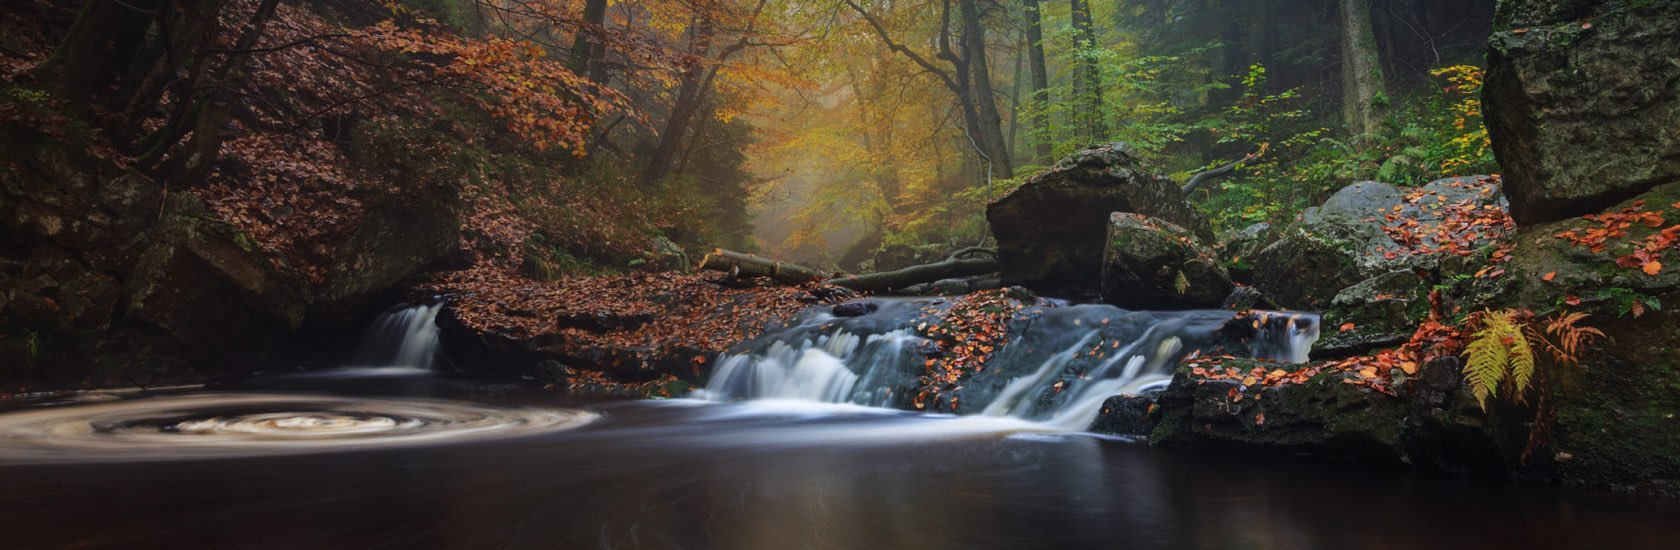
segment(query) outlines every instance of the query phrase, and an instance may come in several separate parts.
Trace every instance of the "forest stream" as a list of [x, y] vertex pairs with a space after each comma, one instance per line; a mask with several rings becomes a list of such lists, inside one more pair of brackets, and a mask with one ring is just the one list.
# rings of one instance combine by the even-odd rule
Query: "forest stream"
[[165, 548], [1179, 549], [1678, 548], [1680, 532], [1680, 0], [7, 0], [0, 3], [0, 549]]
[[[1146, 313], [1093, 305], [1060, 309], [1013, 349], [1002, 369], [1017, 377], [978, 415], [912, 413], [875, 406], [905, 361], [902, 323], [918, 304], [906, 299], [856, 319], [809, 312], [795, 328], [766, 337], [755, 351], [727, 358], [707, 389], [680, 399], [564, 402], [515, 394], [429, 370], [436, 347], [435, 306], [403, 307], [371, 327], [351, 367], [255, 378], [238, 391], [97, 392], [14, 404], [0, 419], [0, 514], [7, 518], [6, 542], [15, 547], [318, 547], [883, 548], [1074, 547], [1115, 544], [1131, 548], [1352, 548], [1379, 536], [1386, 547], [1538, 548], [1543, 547], [1656, 548], [1680, 535], [1680, 503], [1564, 488], [1398, 474], [1284, 459], [1258, 460], [1152, 449], [1132, 439], [1083, 432], [1095, 412], [1082, 395], [1144, 390], [1161, 381], [1160, 366], [1210, 337], [1229, 312]], [[1022, 404], [1014, 399], [1097, 340], [1129, 337], [1082, 388], [1069, 388], [1063, 403]], [[1301, 316], [1285, 330], [1261, 329], [1254, 353], [1289, 358], [1316, 339], [1316, 316]]]

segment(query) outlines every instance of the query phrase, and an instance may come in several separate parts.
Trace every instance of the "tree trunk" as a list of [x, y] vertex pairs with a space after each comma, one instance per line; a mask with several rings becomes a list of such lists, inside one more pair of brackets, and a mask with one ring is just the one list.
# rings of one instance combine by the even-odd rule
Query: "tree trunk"
[[1024, 0], [1027, 19], [1026, 35], [1030, 69], [1033, 107], [1033, 137], [1035, 161], [1046, 166], [1053, 161], [1052, 155], [1049, 118], [1047, 110], [1050, 101], [1047, 69], [1043, 44], [1042, 19], [1038, 0]]
[[118, 81], [143, 42], [146, 31], [152, 24], [159, 4], [158, 0], [137, 0], [133, 2], [119, 2], [115, 0], [87, 0], [66, 35], [50, 56], [35, 71], [36, 78], [45, 87], [63, 97], [72, 108], [81, 109], [89, 104], [87, 100], [100, 90]]
[[820, 271], [796, 264], [786, 263], [750, 254], [726, 250], [718, 248], [703, 258], [698, 268], [726, 272], [737, 278], [748, 277], [769, 277], [780, 282], [792, 284], [801, 284], [815, 280], [823, 279], [826, 275]]
[[1370, 0], [1339, 0], [1341, 37], [1343, 121], [1349, 132], [1358, 135], [1375, 133], [1380, 122], [1379, 103], [1386, 101], [1385, 81], [1371, 21]]
[[826, 280], [825, 284], [844, 287], [854, 290], [869, 292], [888, 292], [902, 289], [915, 285], [947, 279], [980, 275], [997, 272], [1000, 268], [999, 262], [994, 258], [976, 258], [960, 259], [952, 258], [943, 261], [927, 264], [912, 266], [892, 271], [842, 277]]
[[968, 70], [970, 83], [966, 100], [972, 105], [978, 126], [974, 134], [983, 153], [992, 167], [994, 177], [1005, 179], [1013, 178], [1013, 169], [1002, 127], [1002, 123], [992, 82], [990, 78], [986, 52], [985, 32], [980, 11], [976, 0], [960, 0], [959, 8], [963, 22], [962, 49], [966, 52], [964, 57]]
[[582, 14], [582, 26], [577, 30], [570, 52], [569, 67], [573, 73], [580, 75], [589, 75], [592, 81], [599, 84], [599, 80], [594, 80], [595, 71], [594, 66], [600, 64], [598, 53], [603, 50], [599, 47], [603, 41], [600, 33], [604, 33], [604, 24], [607, 5], [607, 0], [586, 0]]
[[715, 29], [708, 15], [699, 15], [692, 31], [690, 53], [694, 58], [684, 70], [672, 108], [667, 118], [654, 152], [643, 172], [643, 181], [653, 183], [669, 175], [688, 125], [701, 105], [705, 71], [703, 60], [708, 59]]
[[189, 185], [199, 183], [209, 174], [211, 165], [217, 156], [222, 138], [221, 129], [232, 119], [236, 90], [243, 80], [245, 65], [251, 55], [250, 50], [255, 47], [277, 10], [279, 0], [263, 0], [244, 28], [231, 51], [225, 52], [225, 58], [214, 74], [210, 76], [205, 90], [191, 90], [183, 100], [197, 104], [190, 140], [175, 154], [164, 170]]
[[1100, 47], [1096, 39], [1088, 0], [1071, 0], [1072, 24], [1075, 31], [1075, 38], [1080, 44], [1075, 48], [1076, 64], [1073, 81], [1074, 94], [1082, 106], [1084, 126], [1087, 138], [1093, 144], [1107, 141], [1108, 132], [1104, 118], [1101, 86], [1100, 69], [1093, 55]]

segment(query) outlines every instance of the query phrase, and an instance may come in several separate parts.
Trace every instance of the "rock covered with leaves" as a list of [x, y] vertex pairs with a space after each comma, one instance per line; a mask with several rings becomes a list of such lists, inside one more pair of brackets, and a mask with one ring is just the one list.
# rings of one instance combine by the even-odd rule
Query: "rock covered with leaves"
[[1169, 222], [1133, 213], [1115, 212], [1110, 216], [1107, 240], [1103, 253], [1101, 289], [1104, 301], [1123, 308], [1168, 310], [1218, 307], [1234, 286], [1214, 252], [1187, 230]]
[[1525, 224], [1553, 221], [1592, 212], [1664, 183], [1680, 180], [1680, 97], [1674, 89], [1680, 70], [1673, 60], [1680, 57], [1680, 3], [1665, 1], [1640, 2], [1524, 0], [1499, 3], [1498, 17], [1501, 27], [1491, 39], [1485, 92], [1488, 129], [1493, 139], [1493, 149], [1506, 173], [1514, 217]]
[[1254, 284], [1283, 306], [1319, 310], [1329, 307], [1339, 292], [1364, 280], [1399, 270], [1433, 269], [1446, 259], [1466, 257], [1500, 241], [1514, 226], [1506, 213], [1496, 176], [1476, 176], [1439, 180], [1417, 188], [1403, 189], [1379, 182], [1359, 182], [1337, 192], [1318, 207], [1309, 209], [1272, 244], [1253, 256]]
[[546, 376], [552, 382], [562, 379], [563, 390], [640, 395], [681, 395], [671, 389], [701, 383], [711, 361], [720, 353], [757, 336], [820, 300], [799, 287], [777, 286], [725, 287], [726, 276], [718, 272], [691, 275], [669, 272], [596, 277], [567, 277], [552, 281], [532, 281], [503, 270], [482, 268], [446, 274], [426, 287], [429, 291], [451, 296], [451, 303], [438, 318], [443, 346], [463, 369], [526, 375], [541, 374], [534, 369], [546, 361], [554, 361], [567, 377]]
[[1117, 143], [1088, 148], [1068, 156], [1048, 170], [1029, 179], [987, 206], [986, 217], [996, 238], [1005, 284], [1018, 284], [1041, 290], [1093, 289], [1097, 287], [1107, 221], [1112, 212], [1136, 213], [1164, 220], [1185, 229], [1203, 241], [1211, 242], [1214, 238], [1207, 223], [1186, 201], [1175, 183], [1153, 172], [1151, 167], [1125, 145]]

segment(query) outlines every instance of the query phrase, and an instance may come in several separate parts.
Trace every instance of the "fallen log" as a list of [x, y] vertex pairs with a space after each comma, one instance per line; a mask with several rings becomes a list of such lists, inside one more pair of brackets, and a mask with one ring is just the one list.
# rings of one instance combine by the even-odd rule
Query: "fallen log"
[[1269, 143], [1262, 143], [1259, 150], [1242, 158], [1217, 168], [1211, 169], [1194, 175], [1183, 185], [1181, 193], [1187, 196], [1206, 184], [1228, 175], [1244, 165], [1263, 156], [1269, 148]]
[[825, 284], [844, 287], [859, 291], [882, 292], [897, 290], [915, 285], [939, 280], [974, 276], [997, 272], [1001, 266], [995, 258], [975, 258], [961, 259], [954, 256], [936, 263], [912, 266], [892, 271], [840, 277], [827, 280]]
[[[891, 271], [828, 278], [822, 284], [862, 292], [892, 292], [916, 285], [993, 273], [999, 270], [999, 262], [994, 258], [963, 258], [975, 254], [997, 254], [992, 248], [970, 247], [955, 252], [942, 261], [907, 267]], [[801, 265], [778, 261], [755, 255], [721, 249], [715, 249], [702, 260], [699, 268], [726, 272], [735, 278], [768, 277], [784, 284], [801, 284], [826, 277], [821, 271]]]
[[824, 278], [826, 274], [811, 268], [796, 264], [782, 262], [759, 256], [716, 248], [702, 260], [698, 269], [708, 269], [730, 273], [734, 278], [768, 277], [780, 282], [791, 284], [800, 284]]

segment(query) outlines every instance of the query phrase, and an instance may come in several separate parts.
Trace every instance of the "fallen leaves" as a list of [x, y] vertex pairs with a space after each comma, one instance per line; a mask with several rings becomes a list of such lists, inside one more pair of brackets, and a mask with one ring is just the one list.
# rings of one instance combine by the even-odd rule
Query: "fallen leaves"
[[652, 372], [690, 376], [717, 354], [758, 335], [765, 327], [785, 321], [809, 305], [807, 292], [801, 288], [781, 286], [730, 288], [716, 284], [728, 276], [722, 273], [682, 274], [668, 272], [599, 277], [570, 277], [548, 282], [527, 280], [506, 269], [483, 267], [446, 274], [427, 286], [428, 291], [456, 296], [448, 312], [452, 319], [489, 338], [513, 341], [518, 346], [573, 358], [570, 364], [584, 371], [605, 373], [595, 383], [610, 384], [616, 380], [646, 380]]
[[1442, 185], [1472, 192], [1477, 196], [1451, 201], [1434, 189], [1420, 189], [1410, 192], [1384, 216], [1383, 231], [1400, 247], [1383, 252], [1386, 259], [1417, 255], [1445, 255], [1468, 256], [1485, 246], [1495, 244], [1491, 259], [1495, 264], [1510, 260], [1510, 245], [1502, 240], [1516, 228], [1506, 209], [1496, 204], [1481, 204], [1487, 197], [1491, 197], [1497, 188], [1496, 179], [1488, 179], [1452, 181]]
[[[1631, 251], [1616, 257], [1616, 266], [1626, 269], [1636, 269], [1648, 276], [1658, 276], [1664, 267], [1660, 259], [1664, 253], [1680, 241], [1680, 224], [1663, 227], [1668, 222], [1663, 213], [1645, 210], [1645, 201], [1638, 200], [1619, 210], [1583, 216], [1586, 221], [1597, 222], [1597, 226], [1559, 232], [1554, 236], [1579, 247], [1585, 248], [1594, 253], [1605, 253], [1610, 246], [1618, 244], [1631, 244]], [[1642, 241], [1618, 243], [1614, 240], [1629, 236], [1629, 231], [1638, 226], [1661, 230], [1647, 236]], [[1673, 208], [1680, 209], [1680, 203], [1676, 203]]]
[[[923, 320], [916, 325], [916, 330], [934, 345], [933, 357], [923, 363], [924, 372], [911, 405], [923, 409], [937, 402], [942, 395], [960, 388], [960, 383], [969, 376], [984, 369], [985, 360], [1008, 342], [1008, 322], [1026, 305], [1011, 296], [1006, 289], [994, 289], [969, 294], [959, 298], [948, 308], [929, 306], [923, 310]], [[1094, 355], [1099, 351], [1094, 349], [1090, 353]], [[953, 398], [951, 408], [956, 405]]]

